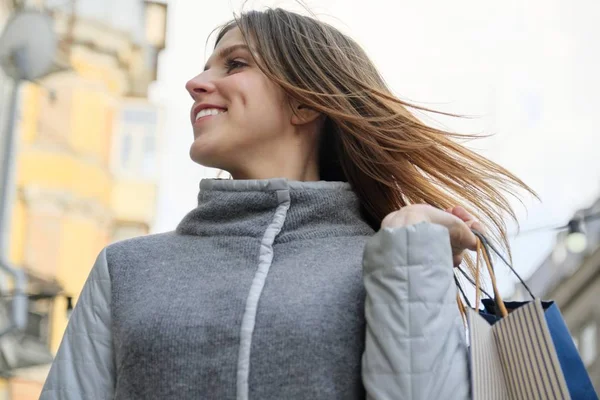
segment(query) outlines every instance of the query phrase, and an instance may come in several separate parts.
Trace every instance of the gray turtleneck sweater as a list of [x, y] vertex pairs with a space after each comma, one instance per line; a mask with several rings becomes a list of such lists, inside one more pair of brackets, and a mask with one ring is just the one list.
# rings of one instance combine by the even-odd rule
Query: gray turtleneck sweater
[[202, 180], [198, 206], [180, 222], [175, 232], [147, 236], [112, 244], [101, 252], [82, 291], [40, 399], [115, 399], [119, 400], [184, 399], [400, 399], [467, 398], [468, 388], [464, 334], [456, 305], [448, 233], [443, 227], [425, 224], [375, 233], [361, 217], [358, 199], [347, 184], [330, 182], [291, 182], [281, 179], [260, 181]]

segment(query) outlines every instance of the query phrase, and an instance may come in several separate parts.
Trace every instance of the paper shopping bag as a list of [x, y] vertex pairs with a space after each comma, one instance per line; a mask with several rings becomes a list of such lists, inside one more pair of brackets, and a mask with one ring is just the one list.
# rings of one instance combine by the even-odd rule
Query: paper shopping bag
[[[471, 380], [472, 396], [473, 400], [518, 400], [551, 399], [598, 400], [597, 395], [569, 332], [557, 306], [554, 302], [543, 302], [535, 298], [525, 283], [494, 247], [479, 233], [475, 232], [480, 240], [478, 244], [478, 256], [474, 283], [476, 291], [476, 304], [474, 308], [458, 304], [465, 312], [469, 331]], [[497, 288], [490, 250], [491, 248], [509, 267], [533, 297], [533, 302], [504, 302]], [[480, 254], [484, 260], [491, 278], [494, 291], [494, 298], [483, 299], [484, 310], [479, 310], [479, 298], [482, 291], [480, 283]]]
[[[540, 304], [543, 311], [545, 325], [550, 334], [562, 372], [564, 376], [571, 399], [588, 399], [593, 400], [598, 398], [590, 378], [557, 305], [551, 301], [546, 302], [542, 301]], [[487, 320], [491, 325], [502, 319], [497, 314], [494, 301], [490, 299], [483, 299], [484, 310], [480, 311], [480, 315]], [[531, 303], [532, 302], [504, 302], [509, 313]]]
[[544, 317], [544, 312], [540, 301], [536, 300], [519, 308], [492, 325], [475, 310], [469, 310], [469, 328], [471, 379], [474, 400], [537, 400], [541, 399], [554, 400], [571, 399], [554, 344]]

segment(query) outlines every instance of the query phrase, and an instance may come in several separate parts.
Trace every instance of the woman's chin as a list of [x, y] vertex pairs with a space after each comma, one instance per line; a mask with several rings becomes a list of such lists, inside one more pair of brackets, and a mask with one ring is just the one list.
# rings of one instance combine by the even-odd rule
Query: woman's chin
[[207, 148], [196, 141], [191, 145], [189, 153], [190, 157], [194, 162], [204, 166], [210, 166], [206, 163], [210, 163], [211, 158], [211, 152]]
[[219, 157], [217, 157], [217, 152], [215, 151], [205, 144], [201, 143], [197, 140], [191, 145], [189, 153], [191, 160], [200, 165], [205, 167], [212, 168], [222, 169], [221, 162], [219, 162]]

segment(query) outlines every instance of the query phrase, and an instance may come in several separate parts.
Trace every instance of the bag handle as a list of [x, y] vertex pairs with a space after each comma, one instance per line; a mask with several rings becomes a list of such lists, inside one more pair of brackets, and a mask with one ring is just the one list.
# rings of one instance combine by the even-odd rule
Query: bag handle
[[[474, 280], [466, 274], [462, 268], [458, 267], [459, 272], [476, 288], [475, 310], [479, 310], [482, 292], [489, 298], [493, 300], [502, 317], [506, 317], [508, 313], [501, 295], [497, 287], [497, 283], [494, 266], [492, 260], [490, 249], [503, 261], [518, 279], [525, 288], [534, 301], [535, 297], [529, 287], [513, 267], [487, 238], [482, 233], [472, 229], [477, 239], [475, 276]], [[492, 282], [494, 296], [493, 297], [481, 287], [481, 269], [480, 265], [482, 260], [486, 266]], [[461, 294], [467, 306], [471, 309], [471, 305], [466, 296], [456, 276], [455, 281], [461, 293], [457, 293], [457, 302], [462, 316], [466, 319], [466, 309], [459, 295]]]
[[536, 298], [528, 286], [522, 278], [516, 271], [514, 268], [488, 239], [481, 233], [473, 229], [471, 230], [482, 243], [485, 253], [487, 253], [487, 257], [491, 260], [491, 256], [489, 250], [490, 249], [498, 256], [516, 277], [526, 290], [533, 300], [537, 299]]
[[[503, 318], [507, 316], [508, 312], [506, 308], [502, 297], [498, 289], [497, 284], [495, 273], [489, 253], [485, 247], [486, 246], [482, 246], [482, 241], [478, 238], [478, 246], [479, 248], [483, 247], [483, 250], [478, 253], [482, 255], [492, 282], [492, 285], [495, 297], [494, 296], [496, 306], [500, 311], [501, 315]], [[476, 300], [481, 293], [481, 285], [479, 284], [476, 288]], [[479, 283], [478, 281], [480, 274], [480, 268], [476, 268], [476, 282]], [[479, 309], [479, 303], [476, 304], [477, 309]], [[478, 264], [480, 259], [478, 254]]]
[[[487, 251], [485, 239], [481, 233], [474, 231], [477, 239], [476, 253], [477, 255], [474, 275], [474, 281], [459, 266], [459, 271], [475, 286], [475, 302], [474, 309], [479, 310], [481, 302], [482, 291], [488, 298], [493, 299], [500, 312], [502, 317], [506, 317], [508, 314], [502, 298], [497, 287], [497, 283], [495, 273], [489, 252]], [[481, 279], [481, 268], [482, 260], [486, 267], [491, 279], [494, 296], [493, 297], [482, 288]], [[461, 314], [466, 322], [466, 310], [458, 292], [457, 292], [457, 303]], [[455, 281], [467, 305], [471, 308], [466, 296], [455, 275]]]
[[[475, 287], [476, 285], [475, 281], [460, 267], [455, 268], [460, 272], [467, 281]], [[472, 308], [472, 307], [465, 294], [456, 276], [455, 277], [455, 281], [459, 289], [459, 290], [468, 306]], [[492, 296], [486, 291], [482, 288], [481, 287], [481, 292], [486, 295], [488, 299], [493, 299], [493, 296]]]

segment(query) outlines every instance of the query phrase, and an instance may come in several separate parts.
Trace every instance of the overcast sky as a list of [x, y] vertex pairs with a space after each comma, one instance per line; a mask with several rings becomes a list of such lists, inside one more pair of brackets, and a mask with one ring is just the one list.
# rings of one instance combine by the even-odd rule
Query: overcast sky
[[[463, 120], [435, 117], [435, 121], [455, 131], [473, 133], [493, 133], [494, 137], [474, 142], [469, 145], [518, 175], [537, 191], [542, 199], [541, 203], [525, 198], [527, 209], [517, 206], [522, 229], [566, 223], [574, 211], [591, 203], [600, 193], [600, 112], [600, 54], [598, 50], [600, 3], [594, 0], [507, 0], [502, 2], [473, 0], [371, 0], [367, 2], [346, 0], [305, 1], [325, 21], [333, 24], [356, 39], [373, 59], [396, 94], [402, 98], [440, 110], [473, 116]], [[230, 19], [233, 12], [240, 10], [241, 1], [170, 0], [167, 49], [162, 54], [158, 81], [153, 90], [153, 99], [164, 105], [165, 116], [158, 212], [154, 232], [171, 231], [183, 216], [194, 207], [200, 179], [215, 174], [191, 162], [187, 154], [193, 137], [188, 114], [192, 102], [184, 89], [185, 82], [200, 71], [211, 51], [204, 48], [207, 36], [218, 25]], [[515, 267], [527, 277], [539, 263], [554, 243], [554, 235], [551, 231], [514, 238], [513, 245]], [[266, 5], [294, 8], [294, 1], [247, 1], [246, 9]], [[512, 282], [504, 272], [500, 278], [503, 291], [510, 292]]]

